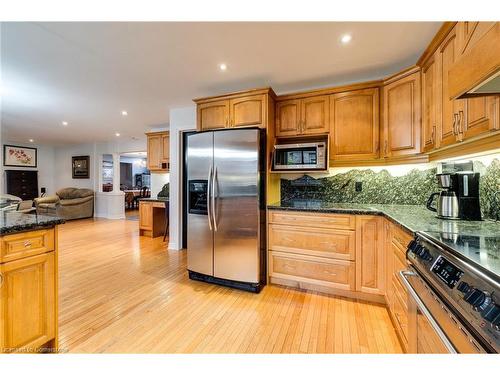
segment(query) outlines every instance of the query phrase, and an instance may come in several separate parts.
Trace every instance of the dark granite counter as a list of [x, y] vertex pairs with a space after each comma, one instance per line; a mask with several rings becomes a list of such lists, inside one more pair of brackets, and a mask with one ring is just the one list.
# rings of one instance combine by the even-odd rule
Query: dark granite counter
[[140, 198], [137, 200], [141, 201], [158, 202], [168, 202], [169, 200], [169, 198], [164, 198], [160, 197], [156, 198], [149, 197], [151, 198]]
[[386, 217], [393, 222], [410, 232], [414, 233], [418, 231], [448, 232], [475, 235], [480, 234], [488, 236], [500, 234], [500, 222], [496, 222], [492, 220], [475, 221], [449, 220], [440, 219], [435, 216], [435, 213], [420, 205], [398, 205], [376, 204], [357, 204], [326, 202], [318, 200], [290, 200], [285, 202], [269, 205], [268, 209], [299, 211], [354, 214], [369, 215], [381, 215]]
[[65, 221], [59, 217], [33, 214], [26, 214], [14, 212], [4, 212], [0, 213], [0, 235], [11, 234], [19, 232], [35, 230], [45, 228], [49, 228], [59, 224], [63, 224]]

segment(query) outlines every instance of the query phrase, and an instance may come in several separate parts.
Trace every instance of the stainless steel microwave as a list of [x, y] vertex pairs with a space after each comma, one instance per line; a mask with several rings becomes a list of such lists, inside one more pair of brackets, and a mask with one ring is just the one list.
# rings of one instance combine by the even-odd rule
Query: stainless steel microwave
[[327, 146], [327, 142], [312, 142], [310, 143], [284, 144], [275, 145], [272, 169], [276, 171], [295, 171], [293, 170], [302, 171], [322, 171], [327, 170], [328, 166]]

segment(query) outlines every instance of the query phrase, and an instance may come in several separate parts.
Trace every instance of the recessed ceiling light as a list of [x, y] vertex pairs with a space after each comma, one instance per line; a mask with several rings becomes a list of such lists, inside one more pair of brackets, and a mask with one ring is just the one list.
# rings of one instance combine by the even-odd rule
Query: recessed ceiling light
[[226, 71], [227, 69], [227, 65], [225, 63], [221, 63], [220, 65], [219, 63], [219, 69], [222, 71]]
[[352, 36], [349, 34], [346, 34], [342, 35], [341, 39], [340, 39], [343, 44], [347, 44], [348, 43], [352, 40]]
[[122, 110], [121, 113], [122, 116], [127, 116], [128, 114], [128, 112], [124, 110]]
[[62, 121], [62, 125], [65, 126], [69, 125], [68, 124], [68, 122], [66, 121]]
[[118, 137], [120, 136], [120, 133], [116, 132], [118, 133], [115, 133], [115, 136]]
[[32, 143], [34, 142], [34, 139], [29, 139], [29, 142]]

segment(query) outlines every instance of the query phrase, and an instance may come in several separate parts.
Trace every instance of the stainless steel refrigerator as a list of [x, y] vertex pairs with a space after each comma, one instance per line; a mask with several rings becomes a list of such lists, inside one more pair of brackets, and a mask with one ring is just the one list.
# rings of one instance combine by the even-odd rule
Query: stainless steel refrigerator
[[262, 130], [250, 128], [202, 132], [189, 135], [187, 139], [186, 151], [187, 191], [187, 250], [189, 278], [240, 288], [251, 291], [258, 292], [265, 283], [266, 217], [265, 212], [265, 135]]

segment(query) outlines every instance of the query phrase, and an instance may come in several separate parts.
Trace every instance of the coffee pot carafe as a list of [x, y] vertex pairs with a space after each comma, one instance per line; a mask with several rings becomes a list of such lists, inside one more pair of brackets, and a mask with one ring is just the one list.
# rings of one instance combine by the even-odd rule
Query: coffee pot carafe
[[[450, 219], [459, 219], [459, 201], [455, 189], [457, 185], [457, 179], [456, 174], [436, 174], [439, 186], [443, 189], [439, 192], [433, 193], [429, 198], [426, 205], [428, 209], [437, 213], [437, 218]], [[432, 205], [435, 197], [438, 197], [436, 207]]]

